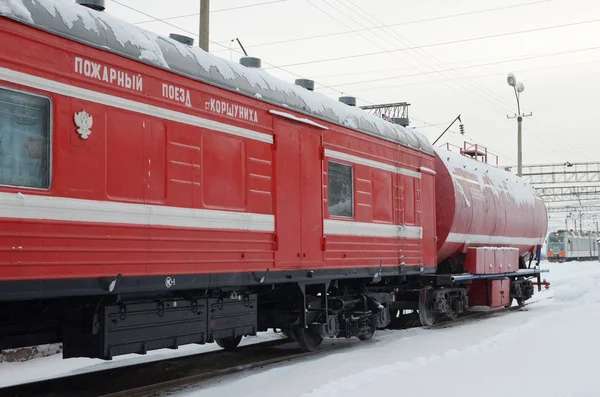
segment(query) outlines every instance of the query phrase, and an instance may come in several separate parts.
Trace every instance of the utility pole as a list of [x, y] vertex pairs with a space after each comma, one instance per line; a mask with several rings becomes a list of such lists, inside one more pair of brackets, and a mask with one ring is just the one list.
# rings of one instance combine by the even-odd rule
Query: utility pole
[[200, 7], [199, 30], [199, 47], [203, 49], [204, 51], [209, 52], [209, 37], [210, 3], [209, 5], [210, 0], [200, 0]]
[[523, 117], [527, 117], [532, 116], [532, 113], [526, 114], [521, 114], [520, 105], [520, 95], [525, 89], [523, 82], [517, 82], [516, 78], [513, 73], [509, 73], [507, 78], [507, 82], [509, 86], [513, 87], [517, 103], [517, 114], [513, 116], [507, 116], [508, 119], [512, 119], [517, 118], [518, 124], [517, 136], [518, 156], [517, 160], [518, 176], [521, 177], [522, 175], [522, 121]]

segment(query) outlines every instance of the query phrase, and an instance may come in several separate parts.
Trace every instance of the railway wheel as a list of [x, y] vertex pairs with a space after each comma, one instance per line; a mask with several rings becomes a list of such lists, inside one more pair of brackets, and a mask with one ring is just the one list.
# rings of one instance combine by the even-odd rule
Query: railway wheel
[[429, 287], [420, 291], [419, 296], [418, 308], [419, 318], [422, 326], [432, 326], [435, 322], [437, 317], [436, 313], [433, 309], [433, 300], [431, 299], [433, 295], [433, 289]]
[[240, 343], [242, 338], [242, 336], [238, 336], [236, 337], [229, 337], [225, 338], [215, 339], [215, 342], [222, 348], [226, 350], [235, 350]]
[[512, 302], [516, 300], [518, 306], [520, 307], [524, 307], [525, 305], [525, 300], [521, 298], [511, 298], [510, 302], [504, 307], [507, 308], [507, 309], [511, 307], [512, 307]]
[[359, 340], [364, 341], [372, 339], [374, 335], [376, 330], [375, 326], [371, 326], [367, 332], [360, 335], [358, 337]]
[[308, 330], [303, 328], [299, 328], [294, 330], [294, 336], [302, 350], [306, 352], [312, 352], [318, 349], [318, 348], [322, 343], [324, 338], [319, 335], [310, 334]]

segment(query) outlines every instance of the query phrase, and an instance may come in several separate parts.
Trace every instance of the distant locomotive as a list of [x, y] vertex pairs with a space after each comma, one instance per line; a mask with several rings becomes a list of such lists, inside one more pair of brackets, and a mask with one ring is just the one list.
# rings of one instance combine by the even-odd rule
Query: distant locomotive
[[228, 350], [236, 347], [243, 336], [277, 328], [294, 337], [304, 350], [315, 350], [326, 336], [368, 339], [412, 309], [423, 325], [433, 324], [438, 316], [453, 318], [477, 305], [498, 309], [533, 296], [532, 278], [540, 279], [541, 270], [535, 266], [547, 228], [546, 208], [533, 187], [509, 173], [454, 153], [434, 149], [423, 135], [312, 91], [312, 87], [291, 84], [274, 78], [258, 67], [258, 62], [236, 64], [65, 0], [0, 0], [0, 309], [0, 349], [62, 341], [64, 357], [86, 356], [103, 358], [189, 344], [215, 342]]
[[587, 231], [560, 230], [549, 233], [547, 247], [547, 257], [550, 262], [561, 262], [577, 260], [584, 261], [598, 259], [598, 241], [600, 238], [600, 233], [592, 231]]

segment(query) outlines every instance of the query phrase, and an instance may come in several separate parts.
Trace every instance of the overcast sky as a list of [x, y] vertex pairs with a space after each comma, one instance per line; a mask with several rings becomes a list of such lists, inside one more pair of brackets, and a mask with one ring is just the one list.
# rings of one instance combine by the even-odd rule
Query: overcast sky
[[[210, 51], [219, 56], [236, 61], [240, 58], [239, 47], [232, 39], [239, 38], [249, 54], [262, 58], [264, 69], [274, 64], [284, 69], [269, 68], [272, 74], [292, 82], [298, 75], [315, 80], [319, 91], [338, 99], [340, 92], [358, 97], [358, 105], [406, 101], [410, 103], [411, 124], [432, 140], [460, 113], [467, 132], [464, 137], [458, 135], [458, 122], [438, 143], [462, 144], [465, 139], [483, 144], [500, 155], [500, 164], [516, 165], [516, 120], [506, 118], [517, 111], [514, 93], [505, 81], [507, 73], [513, 71], [526, 88], [521, 98], [522, 111], [534, 115], [523, 120], [523, 164], [597, 161], [600, 157], [597, 96], [600, 91], [600, 2], [591, 0], [430, 0], [211, 0]], [[163, 35], [173, 32], [190, 36], [198, 32], [199, 0], [107, 0], [107, 12]], [[161, 19], [193, 14], [189, 16], [160, 22], [125, 7], [118, 2]], [[322, 35], [330, 36], [268, 45], [263, 44]], [[388, 28], [372, 29], [383, 25], [396, 25]], [[341, 60], [323, 60], [351, 56]], [[410, 50], [406, 47], [423, 47]]]

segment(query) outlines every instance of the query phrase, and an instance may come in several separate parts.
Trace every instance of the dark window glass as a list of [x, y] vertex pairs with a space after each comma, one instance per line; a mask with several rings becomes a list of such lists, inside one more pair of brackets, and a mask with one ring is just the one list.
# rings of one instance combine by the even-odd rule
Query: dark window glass
[[0, 185], [7, 185], [19, 187], [44, 188], [49, 188], [50, 176], [50, 103], [48, 99], [10, 90], [0, 89]]
[[549, 235], [549, 243], [562, 243], [564, 240], [564, 235], [558, 235], [554, 233]]
[[351, 166], [333, 162], [328, 162], [328, 200], [329, 214], [330, 216], [353, 217], [353, 171]]

